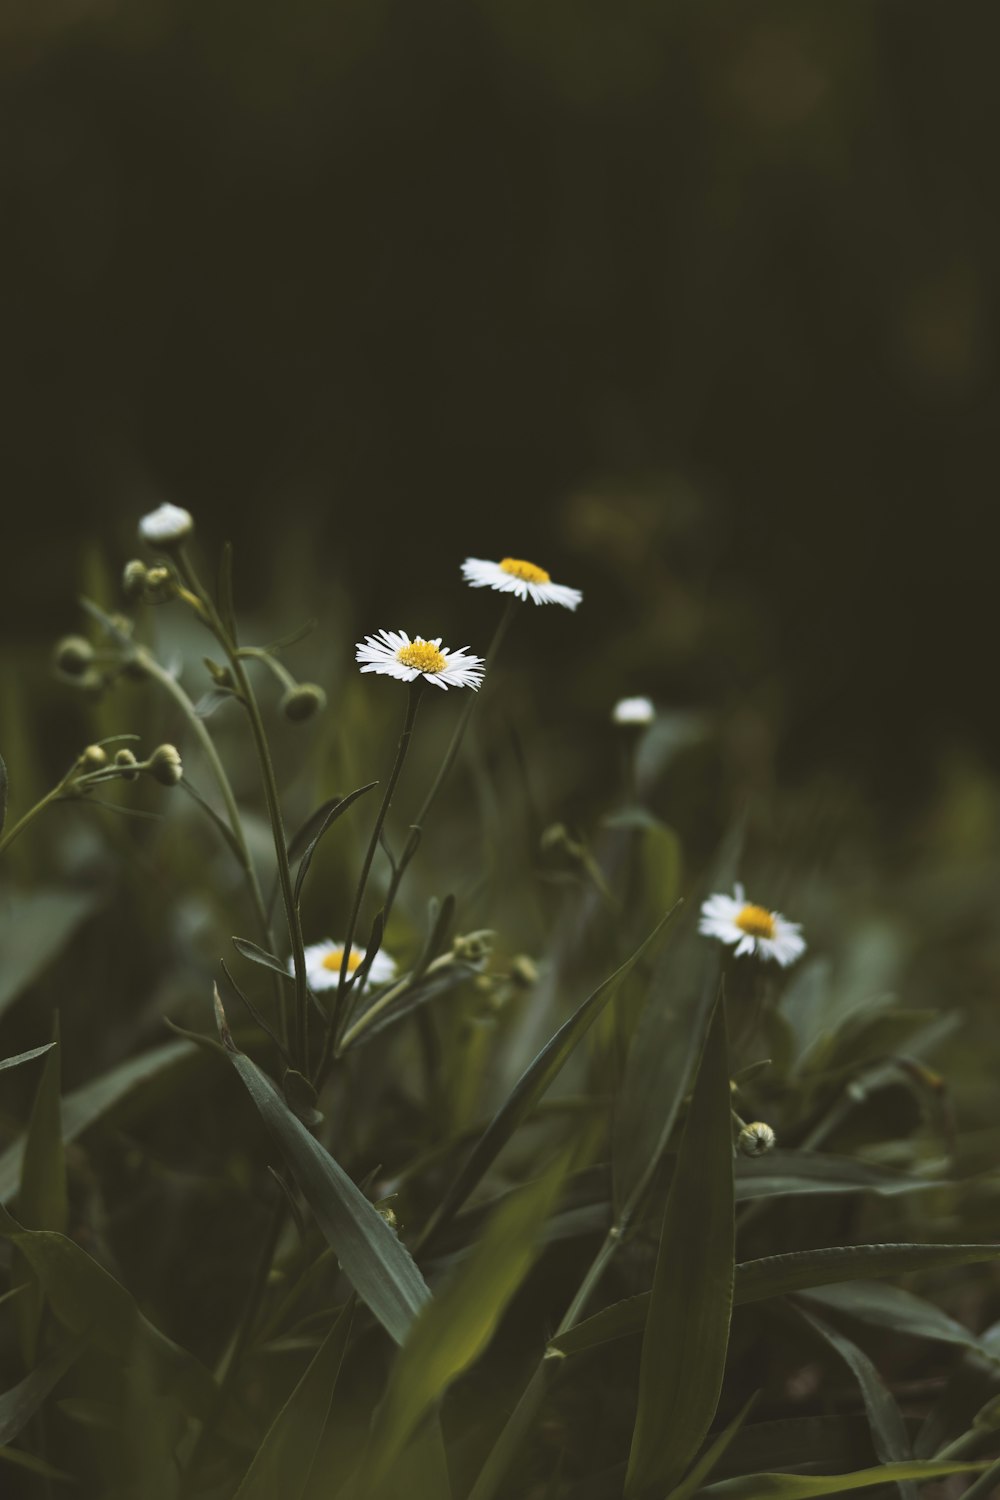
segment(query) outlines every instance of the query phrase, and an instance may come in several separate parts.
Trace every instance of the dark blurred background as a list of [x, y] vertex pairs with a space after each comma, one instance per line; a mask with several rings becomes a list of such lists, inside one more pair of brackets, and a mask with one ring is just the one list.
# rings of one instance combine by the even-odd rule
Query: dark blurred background
[[992, 661], [997, 390], [997, 6], [929, 0], [698, 1], [312, 0], [7, 0], [0, 21], [3, 334], [2, 338], [2, 683], [75, 625], [83, 548], [100, 542], [113, 574], [134, 550], [135, 518], [166, 498], [193, 510], [207, 554], [229, 535], [238, 545], [240, 604], [251, 611], [281, 590], [309, 613], [327, 596], [345, 599], [345, 656], [357, 631], [397, 625], [484, 646], [495, 616], [457, 580], [464, 555], [528, 557], [587, 594], [578, 619], [552, 610], [529, 648], [551, 671], [537, 690], [579, 694], [595, 715], [630, 690], [678, 707], [721, 705], [764, 725], [787, 778], [833, 767], [879, 809], [905, 814], [957, 757], [996, 766]]

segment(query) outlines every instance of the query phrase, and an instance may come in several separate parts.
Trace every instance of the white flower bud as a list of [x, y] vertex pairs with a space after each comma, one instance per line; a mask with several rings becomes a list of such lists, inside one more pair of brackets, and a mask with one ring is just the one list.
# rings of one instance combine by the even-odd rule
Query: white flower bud
[[168, 547], [181, 542], [192, 532], [194, 523], [191, 515], [187, 510], [165, 502], [156, 510], [143, 517], [139, 524], [139, 533], [142, 539], [153, 546]]
[[91, 744], [85, 748], [80, 757], [80, 763], [88, 772], [102, 769], [107, 765], [108, 759], [107, 753], [101, 745]]
[[612, 712], [612, 719], [617, 724], [643, 726], [650, 724], [655, 718], [655, 707], [648, 697], [639, 696], [623, 698], [616, 703]]
[[176, 747], [170, 744], [162, 744], [153, 751], [148, 763], [148, 771], [162, 784], [169, 787], [176, 785], [181, 781], [183, 774], [181, 757]]
[[740, 1132], [738, 1138], [738, 1147], [743, 1154], [750, 1157], [760, 1156], [771, 1150], [776, 1145], [776, 1135], [772, 1128], [764, 1122], [754, 1122], [745, 1126]]

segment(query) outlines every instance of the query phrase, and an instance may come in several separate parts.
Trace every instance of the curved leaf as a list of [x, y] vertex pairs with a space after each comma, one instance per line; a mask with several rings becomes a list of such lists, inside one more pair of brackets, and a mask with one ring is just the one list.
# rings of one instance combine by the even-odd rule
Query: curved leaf
[[43, 1055], [56, 1045], [54, 1041], [33, 1049], [0, 1061], [0, 1071], [12, 1068]]
[[855, 1490], [906, 1480], [923, 1482], [960, 1473], [980, 1473], [986, 1465], [982, 1463], [948, 1463], [912, 1461], [875, 1467], [849, 1473], [827, 1476], [795, 1475], [779, 1473], [765, 1473], [742, 1476], [709, 1485], [700, 1492], [705, 1497], [716, 1497], [720, 1500], [814, 1500]]

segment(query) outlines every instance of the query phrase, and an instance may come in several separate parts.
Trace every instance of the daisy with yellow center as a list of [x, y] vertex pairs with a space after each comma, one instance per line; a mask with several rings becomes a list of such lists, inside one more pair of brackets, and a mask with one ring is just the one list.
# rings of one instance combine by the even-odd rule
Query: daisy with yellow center
[[805, 951], [807, 945], [802, 937], [800, 924], [790, 922], [780, 914], [746, 901], [743, 885], [736, 883], [733, 897], [720, 893], [712, 895], [702, 904], [699, 932], [734, 947], [736, 957], [754, 953], [764, 959], [773, 960], [783, 967], [793, 964]]
[[470, 687], [477, 691], [483, 678], [484, 663], [479, 657], [466, 653], [466, 647], [455, 650], [442, 646], [441, 637], [429, 641], [418, 635], [412, 641], [406, 633], [382, 630], [357, 644], [356, 657], [362, 672], [373, 672], [410, 682], [419, 676], [445, 690], [449, 687]]
[[523, 601], [530, 599], [537, 604], [557, 603], [574, 611], [582, 599], [582, 591], [552, 582], [550, 575], [544, 568], [525, 560], [506, 557], [497, 562], [468, 557], [462, 564], [462, 574], [471, 587], [488, 587], [501, 592], [513, 593]]
[[[307, 982], [314, 994], [337, 986], [344, 955], [344, 945], [328, 939], [305, 947], [304, 952]], [[396, 973], [396, 965], [393, 959], [380, 950], [375, 956], [368, 973], [368, 983], [375, 988], [392, 980]], [[365, 950], [353, 944], [348, 955], [347, 968], [348, 977], [352, 976], [364, 959]], [[289, 960], [289, 973], [293, 972], [293, 962]]]

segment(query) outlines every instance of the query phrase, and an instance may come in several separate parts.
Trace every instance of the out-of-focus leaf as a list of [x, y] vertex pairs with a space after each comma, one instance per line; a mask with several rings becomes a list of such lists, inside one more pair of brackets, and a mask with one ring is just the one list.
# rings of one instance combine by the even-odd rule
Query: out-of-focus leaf
[[656, 927], [627, 961], [623, 964], [590, 995], [548, 1041], [522, 1074], [464, 1163], [429, 1223], [423, 1237], [425, 1241], [454, 1215], [488, 1170], [508, 1141], [558, 1074], [578, 1043], [601, 1013], [640, 959], [655, 943], [674, 913], [673, 909], [664, 915]]
[[[623, 1208], [639, 1197], [666, 1148], [701, 1050], [710, 1011], [719, 991], [722, 947], [697, 933], [701, 897], [694, 898], [683, 913], [676, 934], [661, 956], [631, 1042], [616, 1105], [612, 1149], [614, 1208], [620, 1218]], [[734, 883], [743, 830], [738, 827], [726, 838], [710, 877], [709, 889], [726, 890]]]
[[[64, 1097], [61, 1103], [63, 1143], [73, 1140], [134, 1091], [149, 1084], [158, 1076], [183, 1061], [191, 1061], [197, 1054], [197, 1050], [191, 1042], [169, 1042], [151, 1049], [114, 1067], [101, 1076]], [[0, 1204], [8, 1202], [16, 1192], [20, 1178], [24, 1147], [24, 1138], [11, 1144], [0, 1157]]]
[[714, 1483], [704, 1488], [701, 1493], [705, 1497], [716, 1497], [720, 1500], [818, 1500], [822, 1497], [908, 1480], [923, 1482], [946, 1477], [952, 1474], [981, 1472], [985, 1465], [981, 1463], [948, 1463], [911, 1461], [829, 1476], [794, 1475], [778, 1473], [753, 1474]]
[[7, 1445], [16, 1438], [58, 1382], [79, 1356], [86, 1344], [78, 1338], [47, 1354], [25, 1378], [12, 1388], [0, 1394], [0, 1445]]
[[342, 1310], [299, 1381], [271, 1425], [236, 1493], [235, 1500], [271, 1500], [280, 1495], [285, 1500], [299, 1500], [305, 1490], [328, 1418], [351, 1328], [354, 1303], [350, 1300]]
[[[912, 1458], [908, 1436], [902, 1416], [893, 1397], [882, 1381], [873, 1363], [857, 1345], [822, 1320], [801, 1309], [800, 1314], [817, 1335], [831, 1348], [846, 1365], [855, 1379], [863, 1400], [877, 1457], [885, 1464], [905, 1462]], [[916, 1500], [916, 1488], [911, 1480], [899, 1480], [897, 1484], [901, 1500]]]
[[294, 1115], [271, 1082], [249, 1058], [236, 1050], [217, 1001], [220, 1034], [232, 1062], [269, 1130], [285, 1155], [288, 1165], [321, 1230], [339, 1260], [342, 1269], [358, 1293], [397, 1343], [402, 1343], [417, 1314], [431, 1296], [425, 1282], [408, 1251], [394, 1231], [333, 1158]]
[[193, 785], [186, 773], [179, 784], [190, 798], [206, 813], [241, 866], [244, 861], [244, 856], [239, 844], [230, 826]]
[[992, 1500], [1000, 1491], [1000, 1459], [998, 1459], [964, 1492], [962, 1500]]
[[[873, 1244], [794, 1252], [738, 1263], [735, 1268], [734, 1303], [738, 1305], [839, 1282], [933, 1270], [1000, 1259], [1000, 1245], [980, 1244], [965, 1245]], [[557, 1354], [573, 1354], [643, 1330], [651, 1294], [645, 1292], [613, 1304], [581, 1322], [552, 1341], [550, 1348]]]
[[233, 592], [233, 546], [231, 541], [226, 541], [223, 545], [220, 556], [217, 579], [217, 606], [220, 618], [233, 644], [238, 644], [237, 629]]
[[130, 1293], [76, 1243], [55, 1232], [23, 1230], [4, 1210], [0, 1210], [0, 1232], [22, 1253], [40, 1279], [55, 1316], [73, 1333], [92, 1340], [98, 1347], [124, 1361], [130, 1360], [137, 1347], [145, 1346], [156, 1363], [160, 1376], [190, 1412], [205, 1417], [214, 1406], [218, 1387], [210, 1374], [195, 1357], [172, 1342], [142, 1315]]
[[738, 1157], [736, 1165], [736, 1196], [738, 1202], [779, 1195], [814, 1195], [867, 1192], [883, 1196], [909, 1193], [942, 1186], [940, 1179], [924, 1178], [895, 1172], [846, 1157], [816, 1152], [784, 1151], [778, 1148], [759, 1158]]
[[865, 1281], [808, 1290], [802, 1293], [810, 1302], [873, 1325], [918, 1338], [960, 1345], [995, 1361], [1000, 1360], [1000, 1355], [991, 1352], [973, 1333], [932, 1303], [902, 1288]]
[[53, 1049], [48, 1055], [37, 1086], [25, 1141], [18, 1198], [18, 1218], [27, 1229], [52, 1229], [61, 1234], [65, 1232], [68, 1216], [68, 1204], [63, 1145], [60, 1096], [61, 1086], [60, 1052], [57, 1021]]
[[2, 835], [6, 820], [8, 800], [8, 775], [6, 765], [1, 754], [0, 756], [0, 835]]
[[[358, 799], [378, 783], [374, 781], [356, 789], [342, 798], [334, 799], [317, 812], [304, 826], [310, 829], [311, 834], [303, 850], [294, 885], [294, 899], [297, 906], [299, 902], [303, 886], [313, 858], [322, 839], [332, 826], [349, 808]], [[301, 829], [292, 843], [295, 844], [302, 834]], [[314, 832], [311, 825], [318, 818]]]
[[370, 1482], [380, 1484], [424, 1418], [458, 1376], [477, 1360], [490, 1342], [505, 1309], [533, 1263], [542, 1232], [565, 1175], [566, 1162], [559, 1159], [551, 1169], [527, 1187], [511, 1195], [494, 1214], [482, 1236], [452, 1276], [423, 1309], [398, 1354], [375, 1423], [368, 1460]]
[[0, 1061], [0, 1071], [15, 1067], [43, 1055], [56, 1045], [55, 1041]]
[[691, 1500], [703, 1482], [716, 1467], [740, 1431], [759, 1393], [755, 1392], [728, 1425], [708, 1446], [682, 1481], [669, 1494], [666, 1500]]
[[25, 990], [58, 955], [81, 925], [97, 908], [101, 897], [94, 891], [43, 890], [27, 892], [8, 892], [0, 893], [0, 953], [4, 954], [0, 972], [0, 1015]]
[[679, 1481], [697, 1453], [715, 1415], [726, 1361], [734, 1282], [734, 1208], [731, 1103], [724, 1009], [718, 1000], [700, 1062], [665, 1211], [642, 1349], [637, 1410], [625, 1488], [626, 1497], [645, 1495], [655, 1486], [661, 1494]]
[[0, 1447], [0, 1460], [43, 1478], [72, 1484], [76, 1482], [74, 1476], [62, 1470], [33, 1454], [7, 1446]]
[[261, 966], [272, 970], [288, 980], [292, 977], [288, 966], [277, 957], [249, 940], [234, 936], [231, 940], [234, 946], [240, 954], [249, 960]]

